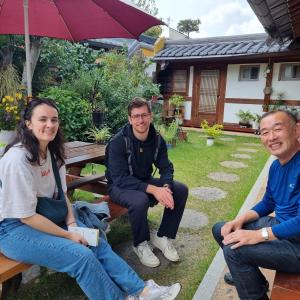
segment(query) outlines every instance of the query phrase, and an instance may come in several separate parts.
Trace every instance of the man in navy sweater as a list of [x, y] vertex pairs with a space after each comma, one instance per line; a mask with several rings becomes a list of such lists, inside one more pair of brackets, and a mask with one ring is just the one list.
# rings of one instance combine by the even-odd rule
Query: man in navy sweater
[[[112, 201], [124, 207], [128, 208], [129, 219], [132, 229], [134, 241], [134, 245], [133, 249], [142, 263], [149, 267], [156, 267], [161, 263], [148, 243], [151, 240], [152, 245], [161, 250], [165, 257], [169, 260], [175, 262], [179, 260], [179, 256], [172, 242], [176, 235], [183, 213], [188, 194], [188, 188], [183, 184], [173, 180], [173, 165], [168, 158], [166, 143], [151, 123], [152, 119], [151, 109], [147, 101], [142, 98], [136, 97], [128, 104], [128, 118], [129, 122], [112, 138], [107, 148], [106, 173], [109, 195]], [[164, 211], [161, 223], [157, 233], [153, 231], [150, 235], [147, 214], [149, 206], [152, 206], [158, 203], [164, 206]], [[160, 178], [153, 178], [153, 165], [159, 170]]]
[[[261, 267], [291, 273], [300, 273], [300, 147], [299, 143], [300, 131], [300, 125], [294, 115], [287, 111], [273, 111], [263, 115], [260, 125], [261, 140], [267, 150], [278, 158], [272, 164], [269, 171], [269, 176], [266, 190], [262, 200], [249, 211], [228, 222], [221, 222], [214, 225], [213, 230], [214, 237], [222, 249], [234, 283], [240, 298], [244, 300], [269, 299], [267, 295], [268, 283], [259, 269]], [[268, 215], [275, 211], [275, 218]]]

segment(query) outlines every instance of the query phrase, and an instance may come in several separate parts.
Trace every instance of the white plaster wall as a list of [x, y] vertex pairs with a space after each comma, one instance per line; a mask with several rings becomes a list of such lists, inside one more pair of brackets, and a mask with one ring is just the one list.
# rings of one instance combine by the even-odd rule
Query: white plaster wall
[[275, 63], [273, 68], [272, 87], [272, 91], [271, 98], [272, 100], [276, 100], [277, 95], [282, 92], [284, 93], [283, 100], [300, 100], [300, 82], [299, 80], [293, 81], [278, 81], [279, 77], [280, 63]]
[[[267, 65], [265, 64], [260, 64], [259, 81], [238, 81], [239, 75], [239, 70], [240, 64], [229, 64], [227, 70], [226, 90], [225, 97], [228, 98], [234, 98], [257, 99], [263, 99], [264, 95], [263, 90], [265, 86], [266, 78], [262, 75]], [[250, 63], [246, 65], [251, 65]], [[252, 65], [257, 65], [256, 63]]]
[[154, 75], [156, 71], [156, 63], [152, 63], [146, 68], [145, 72], [147, 75], [149, 77], [153, 79]]
[[239, 122], [239, 118], [236, 115], [240, 109], [246, 111], [244, 110], [248, 110], [253, 114], [257, 113], [257, 114], [261, 115], [263, 114], [262, 105], [256, 104], [243, 104], [229, 103], [225, 103], [224, 110], [224, 115], [223, 122], [232, 123], [237, 123]]

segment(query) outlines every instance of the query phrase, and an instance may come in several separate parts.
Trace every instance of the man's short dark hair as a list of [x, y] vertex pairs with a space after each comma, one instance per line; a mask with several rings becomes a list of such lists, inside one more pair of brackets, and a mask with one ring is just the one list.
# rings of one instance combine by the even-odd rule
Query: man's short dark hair
[[151, 109], [149, 104], [147, 100], [141, 97], [134, 97], [130, 102], [128, 105], [128, 116], [131, 116], [131, 111], [135, 108], [139, 108], [145, 106], [147, 107], [149, 113], [151, 113]]
[[278, 110], [271, 111], [267, 112], [264, 114], [262, 116], [261, 120], [262, 120], [267, 117], [271, 115], [275, 114], [279, 112], [285, 113], [290, 120], [293, 124], [296, 124], [298, 120], [296, 115], [291, 112], [287, 110], [278, 109]]

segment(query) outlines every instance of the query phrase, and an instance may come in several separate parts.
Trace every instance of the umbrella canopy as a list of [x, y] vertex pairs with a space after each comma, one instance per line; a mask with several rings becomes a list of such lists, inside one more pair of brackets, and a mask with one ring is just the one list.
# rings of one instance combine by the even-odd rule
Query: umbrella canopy
[[[0, 34], [18, 34], [27, 36], [28, 41], [28, 34], [36, 36], [45, 36], [73, 41], [77, 41], [94, 38], [112, 38], [116, 37], [133, 38], [137, 38], [143, 32], [149, 28], [156, 25], [163, 25], [163, 22], [148, 14], [134, 5], [120, 0], [0, 0]], [[28, 52], [29, 46], [27, 40], [26, 45], [26, 58], [29, 65], [30, 60]], [[27, 80], [32, 79], [28, 74], [29, 68], [27, 68]], [[28, 33], [26, 33], [26, 27], [28, 27]]]

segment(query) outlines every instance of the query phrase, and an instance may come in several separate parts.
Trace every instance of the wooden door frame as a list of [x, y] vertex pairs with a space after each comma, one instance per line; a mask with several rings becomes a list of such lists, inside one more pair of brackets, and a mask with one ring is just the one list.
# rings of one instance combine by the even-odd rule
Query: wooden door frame
[[[224, 106], [225, 92], [226, 86], [226, 82], [227, 68], [224, 66], [217, 65], [215, 66], [204, 67], [202, 66], [195, 66], [194, 71], [193, 86], [192, 109], [192, 125], [195, 127], [200, 127], [200, 122], [198, 112], [199, 104], [199, 100], [201, 85], [200, 87], [201, 79], [201, 71], [206, 70], [219, 70], [218, 87], [218, 94], [216, 108], [216, 113], [214, 118], [214, 122], [223, 124]], [[209, 113], [211, 114], [207, 114], [208, 120], [210, 119], [213, 114]]]

